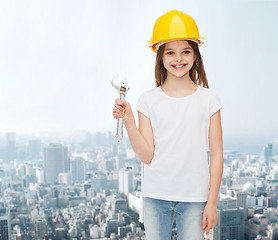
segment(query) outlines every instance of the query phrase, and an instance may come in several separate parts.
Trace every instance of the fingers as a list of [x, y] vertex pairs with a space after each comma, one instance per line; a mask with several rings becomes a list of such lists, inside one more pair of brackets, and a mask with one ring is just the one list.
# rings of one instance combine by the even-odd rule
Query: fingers
[[214, 228], [216, 224], [216, 223], [213, 222], [215, 221], [210, 220], [210, 222], [207, 218], [204, 225], [202, 221], [203, 232], [204, 231], [208, 231]]
[[114, 108], [119, 109], [117, 110], [123, 111], [126, 109], [120, 105], [116, 103], [115, 105], [114, 103]]
[[207, 217], [204, 213], [203, 215], [202, 224], [203, 231], [207, 225]]
[[204, 227], [203, 231], [210, 231], [208, 230], [212, 229], [212, 225], [207, 222], [205, 228]]
[[124, 116], [124, 111], [119, 109], [116, 107], [114, 107], [112, 115], [115, 116], [113, 117], [117, 119], [118, 118], [123, 118]]
[[121, 100], [118, 98], [115, 99], [116, 104], [123, 106], [125, 106], [127, 102], [125, 100]]
[[124, 101], [123, 101], [119, 99], [115, 99], [115, 103], [116, 102], [113, 109], [113, 114], [112, 112], [113, 117], [117, 119], [118, 118], [123, 118], [124, 116], [125, 108], [122, 106], [120, 106], [124, 104]]
[[206, 213], [204, 212], [202, 221], [202, 225], [203, 231], [209, 231], [212, 227], [211, 221], [208, 221], [208, 217]]
[[207, 222], [203, 228], [203, 231], [208, 231], [210, 229], [208, 224]]

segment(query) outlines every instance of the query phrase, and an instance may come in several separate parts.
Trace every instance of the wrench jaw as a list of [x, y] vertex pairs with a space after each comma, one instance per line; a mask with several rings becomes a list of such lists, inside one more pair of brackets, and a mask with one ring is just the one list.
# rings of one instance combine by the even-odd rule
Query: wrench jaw
[[126, 92], [127, 90], [127, 88], [126, 87], [122, 85], [120, 88], [120, 92]]
[[[114, 78], [113, 78], [111, 82], [112, 86], [118, 91], [120, 98], [120, 100], [125, 100], [125, 95], [126, 97], [127, 92], [130, 88], [126, 79], [125, 77], [123, 81], [119, 81], [119, 77], [118, 76]], [[123, 118], [117, 118], [117, 122], [116, 137], [115, 137], [118, 143], [119, 142], [122, 140], [123, 136]]]

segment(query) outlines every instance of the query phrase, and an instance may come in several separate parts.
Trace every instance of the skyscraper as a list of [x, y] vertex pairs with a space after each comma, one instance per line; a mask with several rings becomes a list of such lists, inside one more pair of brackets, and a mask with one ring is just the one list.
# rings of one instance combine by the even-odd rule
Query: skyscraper
[[246, 202], [247, 196], [247, 192], [243, 191], [236, 191], [235, 194], [237, 201], [237, 206], [246, 209]]
[[224, 240], [228, 239], [233, 240], [243, 240], [244, 238], [244, 208], [240, 207], [237, 207], [237, 200], [235, 199], [222, 196], [222, 199], [219, 199], [217, 204], [218, 214], [218, 220], [217, 224], [213, 230], [213, 240]]
[[35, 232], [38, 239], [44, 239], [45, 234], [47, 234], [47, 223], [45, 219], [39, 219], [35, 221]]
[[134, 190], [133, 187], [133, 173], [130, 169], [126, 168], [128, 169], [121, 169], [119, 172], [119, 192], [127, 195]]
[[247, 219], [247, 206], [246, 208], [247, 200], [247, 192], [243, 191], [237, 191], [236, 190], [235, 195], [237, 202], [237, 207], [242, 207], [244, 210], [244, 219]]
[[81, 157], [76, 156], [71, 159], [71, 170], [72, 182], [73, 184], [78, 183], [84, 183], [86, 176], [85, 162], [83, 158]]
[[[4, 186], [2, 185], [4, 185], [2, 181], [1, 181], [0, 182], [0, 197], [3, 197], [4, 193]], [[0, 177], [0, 181], [1, 179]]]
[[11, 226], [10, 221], [10, 217], [9, 210], [6, 208], [0, 208], [0, 239], [3, 240], [10, 240]]
[[265, 162], [266, 166], [269, 166], [269, 163], [273, 162], [272, 149], [272, 144], [269, 144], [263, 148], [263, 153], [264, 157], [263, 155]]
[[69, 170], [69, 162], [68, 151], [67, 147], [66, 147], [61, 144], [50, 144], [49, 146], [44, 148], [44, 152], [45, 172], [45, 183], [50, 184], [58, 183], [58, 177], [59, 173], [64, 172], [68, 172]]

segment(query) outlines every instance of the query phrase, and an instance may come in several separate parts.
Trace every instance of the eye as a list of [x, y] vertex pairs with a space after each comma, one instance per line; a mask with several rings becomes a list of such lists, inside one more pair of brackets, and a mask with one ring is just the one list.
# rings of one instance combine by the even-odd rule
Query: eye
[[187, 51], [187, 50], [183, 52], [186, 54], [190, 53], [190, 51]]
[[170, 51], [165, 54], [171, 55], [175, 52], [172, 51]]

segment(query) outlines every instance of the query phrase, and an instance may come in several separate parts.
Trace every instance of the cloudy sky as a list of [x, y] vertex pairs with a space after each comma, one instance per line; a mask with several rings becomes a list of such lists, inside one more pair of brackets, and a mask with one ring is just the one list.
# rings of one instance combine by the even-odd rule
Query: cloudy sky
[[0, 0], [0, 79], [1, 83], [0, 98], [0, 129], [2, 133], [9, 131], [21, 132], [64, 131], [86, 130], [90, 131], [115, 130], [116, 122], [112, 115], [114, 100], [119, 95], [111, 85], [111, 78], [117, 74], [126, 74], [131, 87], [126, 100], [130, 102], [137, 119], [136, 103], [141, 93], [154, 87], [154, 68], [155, 54], [149, 50], [148, 45], [155, 20], [161, 15], [173, 9], [181, 10], [191, 15], [196, 21], [201, 35], [205, 37], [205, 42], [201, 48], [210, 87], [218, 93], [223, 104], [222, 121], [224, 143], [250, 144], [250, 142], [271, 143], [278, 134], [278, 112], [276, 107], [278, 100], [278, 46], [276, 42], [278, 38], [278, 1], [257, 1], [248, 0], [206, 1], [194, 0], [190, 1], [104, 0], [49, 0], [45, 1], [29, 0]]

